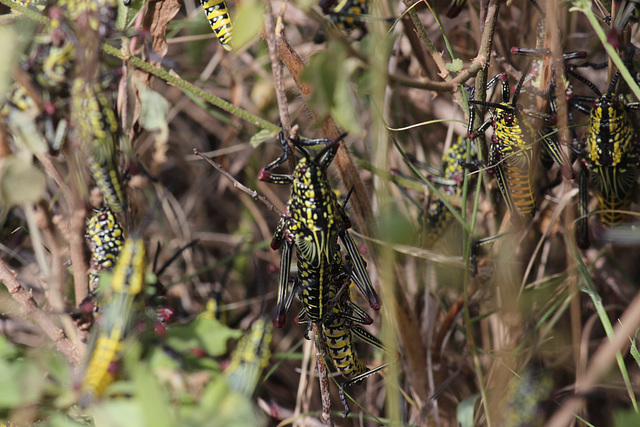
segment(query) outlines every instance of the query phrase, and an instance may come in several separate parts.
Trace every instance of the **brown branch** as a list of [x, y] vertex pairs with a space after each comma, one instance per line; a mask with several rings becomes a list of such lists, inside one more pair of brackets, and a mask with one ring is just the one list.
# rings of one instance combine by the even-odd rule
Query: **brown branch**
[[[273, 78], [282, 130], [286, 138], [291, 153], [295, 153], [296, 146], [291, 142], [294, 137], [292, 133], [291, 123], [285, 89], [282, 64], [279, 58], [278, 51], [278, 45], [283, 38], [281, 35], [281, 25], [276, 39], [276, 31], [271, 4], [268, 0], [265, 4], [266, 9], [265, 22], [265, 28], [263, 31], [263, 36], [267, 42], [271, 65]], [[295, 170], [295, 157], [290, 155], [287, 161], [290, 174]], [[297, 127], [295, 133], [297, 134]]]
[[72, 200], [72, 194], [70, 189], [56, 168], [51, 160], [50, 156], [46, 154], [40, 154], [36, 153], [35, 155], [38, 160], [45, 170], [54, 181], [60, 189], [64, 195], [67, 200]]
[[65, 270], [63, 267], [65, 249], [61, 243], [59, 234], [49, 215], [49, 211], [46, 202], [42, 201], [36, 204], [34, 213], [37, 225], [42, 231], [45, 244], [51, 255], [51, 269], [48, 281], [48, 296], [50, 305], [54, 312], [60, 313], [60, 322], [63, 328], [65, 334], [72, 342], [76, 349], [80, 350], [84, 350], [84, 346], [80, 339], [76, 325], [68, 314], [62, 314], [65, 308], [64, 297]]
[[[271, 4], [270, 2], [265, 2], [266, 11], [265, 20], [265, 27], [263, 35], [267, 42], [273, 77], [279, 113], [282, 129], [287, 137], [291, 134], [291, 124], [285, 88], [282, 65], [278, 56], [278, 49], [277, 47], [279, 40], [276, 39], [276, 29]], [[294, 166], [294, 160], [292, 155], [290, 158], [290, 171], [292, 171]], [[282, 37], [277, 38], [282, 40]]]
[[317, 368], [319, 379], [322, 404], [323, 408], [322, 417], [325, 426], [332, 426], [334, 425], [332, 417], [328, 375], [323, 354], [328, 354], [324, 351], [325, 347], [323, 339], [322, 341], [323, 334], [322, 330], [318, 327], [316, 323], [313, 323], [313, 330], [314, 328], [316, 355]]
[[[73, 183], [72, 192], [72, 196], [68, 200], [70, 204], [71, 214], [70, 226], [68, 232], [65, 236], [69, 242], [70, 248], [70, 252], [73, 268], [75, 298], [75, 302], [77, 306], [88, 296], [88, 267], [85, 255], [85, 244], [84, 237], [86, 212], [84, 203], [81, 194], [82, 183], [86, 182], [84, 178], [84, 171], [78, 167], [78, 160], [73, 150], [68, 142], [63, 149], [69, 168], [69, 174]], [[79, 146], [79, 144], [73, 144]]]
[[[356, 214], [355, 218], [357, 225], [361, 232], [371, 236], [369, 225], [372, 214], [371, 204], [357, 170], [345, 146], [341, 144], [334, 162], [341, 180], [344, 184], [345, 188], [349, 189], [353, 187], [354, 191], [350, 201]], [[304, 100], [308, 100], [311, 96], [312, 88], [310, 84], [301, 82], [300, 75], [305, 66], [303, 61], [286, 40], [283, 36], [278, 45], [279, 54], [282, 61], [286, 66], [298, 89]], [[342, 134], [333, 119], [328, 116], [321, 125], [321, 133], [326, 138], [336, 139]], [[316, 117], [311, 110], [309, 110], [314, 118]]]
[[257, 191], [251, 189], [242, 184], [219, 164], [208, 157], [194, 148], [193, 152], [195, 155], [200, 157], [206, 161], [232, 182], [234, 187], [247, 194], [253, 198], [254, 200], [262, 202], [271, 212], [274, 212], [281, 216], [282, 212], [271, 203], [267, 198], [263, 196], [258, 194]]
[[0, 258], [0, 280], [7, 288], [12, 297], [22, 306], [24, 314], [43, 330], [46, 335], [53, 341], [59, 351], [63, 353], [73, 365], [78, 365], [80, 362], [80, 356], [77, 349], [65, 335], [63, 331], [55, 325], [52, 319], [40, 308], [31, 295], [17, 280], [14, 274]]

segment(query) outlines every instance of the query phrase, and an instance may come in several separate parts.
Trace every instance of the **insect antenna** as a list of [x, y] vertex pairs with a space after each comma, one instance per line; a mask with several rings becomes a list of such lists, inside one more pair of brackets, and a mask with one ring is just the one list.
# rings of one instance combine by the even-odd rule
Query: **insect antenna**
[[515, 89], [511, 104], [513, 108], [515, 108], [522, 88], [527, 77], [531, 69], [532, 63], [530, 62], [525, 68], [522, 72], [522, 74], [515, 88]]
[[[573, 77], [584, 84], [594, 92], [598, 97], [602, 97], [602, 92], [597, 88], [595, 84], [581, 75], [575, 72], [571, 67], [567, 67], [566, 72]], [[617, 82], [617, 80], [614, 75], [614, 80], [615, 78]]]

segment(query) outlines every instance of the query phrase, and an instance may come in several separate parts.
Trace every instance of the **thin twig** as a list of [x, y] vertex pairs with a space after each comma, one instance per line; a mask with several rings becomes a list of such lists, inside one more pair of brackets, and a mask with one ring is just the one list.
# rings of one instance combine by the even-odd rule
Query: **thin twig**
[[255, 200], [262, 202], [271, 212], [274, 212], [281, 216], [282, 212], [271, 203], [267, 198], [263, 196], [258, 194], [257, 191], [251, 189], [242, 184], [236, 179], [219, 164], [208, 157], [194, 148], [193, 151], [195, 155], [200, 157], [206, 161], [232, 182], [234, 187], [247, 194]]
[[71, 177], [72, 186], [71, 197], [67, 200], [70, 203], [71, 215], [70, 225], [66, 237], [70, 246], [70, 253], [73, 269], [75, 300], [77, 306], [88, 296], [88, 267], [85, 256], [85, 244], [84, 237], [86, 212], [84, 202], [81, 195], [81, 185], [78, 181], [84, 182], [81, 169], [77, 167], [77, 160], [71, 147], [71, 144], [65, 144], [63, 150], [69, 166], [69, 173]]
[[274, 84], [282, 129], [287, 137], [290, 133], [291, 125], [287, 99], [285, 89], [282, 65], [278, 56], [278, 52], [276, 34], [276, 28], [274, 20], [273, 13], [270, 2], [265, 2], [266, 13], [265, 16], [265, 28], [263, 35], [267, 42], [271, 64]]
[[[281, 24], [278, 31], [280, 36], [276, 38], [276, 27], [274, 21], [271, 4], [268, 0], [265, 4], [266, 11], [265, 18], [265, 28], [263, 31], [263, 36], [267, 42], [272, 70], [273, 77], [280, 119], [283, 131], [289, 146], [290, 153], [295, 153], [295, 147], [292, 141], [293, 135], [291, 134], [292, 130], [285, 89], [282, 64], [279, 57], [279, 51], [278, 44], [283, 38], [281, 34], [282, 28]], [[295, 167], [295, 161], [294, 156], [288, 156], [288, 163], [289, 173], [292, 173]]]
[[33, 298], [30, 292], [25, 289], [17, 280], [14, 273], [7, 266], [1, 258], [0, 260], [0, 281], [5, 285], [12, 296], [23, 308], [24, 314], [43, 330], [48, 337], [53, 341], [59, 351], [63, 353], [73, 365], [78, 365], [80, 362], [80, 356], [77, 349], [65, 335], [61, 328], [55, 325], [52, 318], [41, 309]]
[[51, 177], [62, 192], [67, 200], [72, 200], [71, 191], [69, 187], [65, 182], [58, 170], [55, 167], [52, 161], [50, 156], [46, 154], [40, 154], [36, 153], [35, 155], [38, 160], [50, 177]]
[[[340, 178], [347, 189], [354, 188], [350, 202], [356, 214], [355, 219], [358, 228], [364, 233], [368, 235], [372, 234], [369, 229], [371, 219], [373, 215], [370, 201], [358, 172], [345, 146], [341, 144], [334, 161]], [[300, 77], [305, 65], [302, 59], [286, 40], [283, 36], [278, 44], [279, 54], [280, 58], [287, 68], [297, 87], [304, 100], [306, 101], [311, 97], [312, 87], [310, 84], [301, 82]], [[337, 139], [341, 134], [335, 122], [331, 117], [327, 117], [321, 124], [321, 132], [324, 138]], [[315, 118], [313, 111], [309, 109], [311, 115]]]
[[321, 399], [323, 408], [322, 419], [326, 427], [334, 425], [332, 416], [328, 377], [326, 365], [324, 362], [323, 350], [324, 348], [323, 333], [314, 321], [313, 326], [315, 338], [316, 355], [317, 367], [320, 385]]
[[84, 350], [84, 346], [78, 334], [78, 329], [76, 325], [68, 314], [62, 314], [65, 308], [64, 299], [64, 283], [65, 273], [63, 256], [65, 249], [61, 243], [59, 234], [49, 215], [50, 215], [46, 202], [41, 201], [35, 205], [34, 215], [36, 226], [42, 230], [43, 242], [51, 257], [50, 261], [51, 269], [47, 279], [48, 300], [54, 312], [60, 313], [60, 322], [65, 334], [72, 342], [77, 349], [82, 352]]

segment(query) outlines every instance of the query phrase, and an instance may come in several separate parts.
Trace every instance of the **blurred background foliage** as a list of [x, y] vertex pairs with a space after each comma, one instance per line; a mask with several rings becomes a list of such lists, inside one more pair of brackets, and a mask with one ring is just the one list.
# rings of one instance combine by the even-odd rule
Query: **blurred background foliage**
[[[279, 217], [192, 153], [195, 149], [217, 160], [233, 177], [284, 211], [290, 189], [257, 181], [258, 171], [282, 152], [277, 140], [284, 108], [305, 137], [334, 137], [335, 125], [349, 133], [345, 143], [356, 167], [339, 165], [330, 177], [342, 201], [356, 178], [365, 185], [346, 205], [371, 276], [383, 302], [370, 329], [391, 349], [387, 354], [358, 343], [358, 353], [369, 368], [391, 362], [383, 372], [346, 391], [353, 414], [342, 420], [337, 386], [329, 381], [336, 425], [543, 426], [578, 396], [581, 400], [567, 421], [575, 425], [638, 426], [636, 391], [640, 374], [634, 333], [627, 333], [617, 359], [607, 338], [623, 317], [634, 332], [640, 321], [628, 318], [640, 283], [638, 232], [630, 220], [614, 243], [598, 242], [597, 218], [590, 218], [596, 239], [589, 250], [578, 250], [574, 243], [577, 183], [567, 179], [551, 190], [541, 190], [557, 176], [557, 169], [536, 171], [538, 210], [530, 224], [519, 230], [511, 224], [495, 180], [481, 165], [460, 195], [443, 196], [458, 213], [435, 244], [425, 245], [425, 210], [444, 186], [420, 179], [405, 159], [407, 153], [434, 168], [421, 173], [430, 177], [441, 168], [443, 153], [467, 130], [468, 112], [466, 84], [504, 71], [513, 87], [532, 57], [511, 54], [511, 47], [535, 47], [541, 16], [532, 1], [468, 1], [455, 19], [445, 17], [450, 2], [369, 2], [369, 14], [356, 17], [366, 22], [367, 34], [346, 34], [326, 26], [328, 19], [312, 1], [271, 4], [283, 33], [280, 54], [287, 105], [278, 105], [273, 69], [264, 35], [265, 3], [254, 1], [228, 2], [234, 25], [234, 51], [226, 52], [214, 37], [198, 2], [133, 0], [130, 7], [119, 4], [115, 32], [105, 41], [102, 78], [116, 83], [107, 85], [118, 114], [120, 130], [119, 168], [128, 197], [132, 228], [144, 236], [156, 294], [126, 342], [115, 380], [101, 399], [82, 409], [77, 404], [84, 370], [63, 354], [8, 290], [0, 288], [0, 419], [15, 425], [175, 426], [322, 425], [322, 405], [311, 342], [303, 338], [304, 327], [290, 319], [284, 328], [274, 332], [269, 360], [253, 392], [237, 393], [225, 373], [242, 333], [259, 319], [273, 316], [280, 254], [268, 248]], [[89, 199], [91, 184], [79, 146], [70, 141], [58, 154], [47, 149], [47, 137], [33, 119], [4, 126], [0, 146], [1, 258], [53, 324], [61, 328], [79, 355], [85, 350], [86, 333], [78, 329], [77, 267], [72, 260], [74, 248], [90, 258], [83, 241], [85, 214], [98, 205]], [[615, 13], [627, 4], [547, 1], [545, 45], [556, 59], [563, 52], [584, 50], [590, 63], [605, 63], [612, 55], [595, 31], [637, 47], [637, 11], [626, 25], [616, 28]], [[25, 71], [22, 66], [43, 34], [43, 3], [32, 2], [26, 7], [0, 0], [0, 94]], [[567, 110], [562, 87], [558, 86], [560, 144], [569, 153]], [[579, 69], [604, 92], [614, 72], [611, 64], [603, 69]], [[478, 274], [473, 276], [471, 242], [517, 230], [477, 250]], [[520, 102], [524, 107], [538, 109], [536, 93], [524, 90]], [[158, 307], [169, 307], [175, 314], [165, 322], [155, 321]], [[588, 118], [576, 113], [577, 136], [582, 137]], [[291, 68], [294, 55], [306, 62], [304, 71]], [[474, 143], [484, 154], [492, 133]], [[593, 356], [603, 347], [614, 355], [604, 361]], [[615, 34], [603, 20], [613, 9]], [[573, 83], [574, 92], [592, 96], [587, 87]], [[321, 28], [327, 41], [319, 44], [312, 41]], [[629, 102], [638, 102], [628, 89], [620, 89]], [[369, 217], [361, 205], [363, 197], [372, 207]], [[450, 82], [471, 70], [467, 80]], [[628, 68], [635, 79], [636, 63]], [[177, 259], [159, 271], [177, 253]]]

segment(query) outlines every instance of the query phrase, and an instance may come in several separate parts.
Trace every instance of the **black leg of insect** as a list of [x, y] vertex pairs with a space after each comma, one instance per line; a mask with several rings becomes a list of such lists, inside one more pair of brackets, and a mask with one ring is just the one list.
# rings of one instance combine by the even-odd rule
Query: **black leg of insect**
[[[280, 140], [284, 154], [261, 170], [259, 176], [259, 180], [282, 185], [292, 185], [291, 197], [286, 210], [278, 225], [271, 244], [272, 249], [277, 249], [284, 244], [282, 253], [278, 300], [274, 323], [278, 327], [283, 326], [288, 304], [292, 297], [288, 291], [290, 266], [294, 245], [297, 252], [298, 279], [307, 313], [313, 322], [323, 318], [328, 296], [328, 282], [334, 264], [341, 262], [341, 255], [337, 241], [339, 235], [354, 265], [354, 280], [373, 308], [378, 310], [379, 302], [365, 268], [364, 262], [355, 244], [347, 232], [350, 222], [329, 183], [326, 170], [336, 154], [341, 138], [334, 140], [294, 140], [296, 145], [304, 155], [296, 165], [293, 175], [275, 174], [270, 171], [287, 160], [290, 154], [285, 137], [281, 131]], [[329, 144], [312, 159], [303, 146]]]
[[[488, 82], [487, 89], [491, 88], [499, 79], [502, 84], [502, 103], [479, 101], [470, 98], [470, 117], [468, 129], [468, 137], [473, 140], [490, 126], [494, 128], [490, 146], [489, 159], [489, 167], [495, 171], [500, 191], [512, 216], [512, 221], [519, 222], [520, 217], [531, 217], [535, 211], [535, 195], [533, 183], [533, 175], [536, 157], [535, 143], [538, 139], [542, 139], [550, 153], [560, 153], [557, 142], [547, 138], [541, 138], [540, 132], [535, 130], [517, 102], [524, 81], [528, 73], [528, 66], [517, 85], [513, 96], [510, 100], [510, 91], [507, 76], [504, 72], [497, 75]], [[483, 122], [478, 129], [474, 130], [474, 124], [476, 112], [475, 105], [483, 105], [494, 109], [492, 117]]]
[[[582, 167], [579, 184], [579, 208], [581, 217], [578, 225], [577, 240], [579, 246], [585, 248], [589, 246], [586, 215], [587, 209], [587, 181], [593, 185], [598, 199], [598, 214], [601, 224], [608, 228], [618, 225], [626, 220], [631, 201], [640, 162], [638, 150], [638, 140], [628, 111], [640, 110], [640, 103], [626, 103], [615, 95], [615, 88], [620, 75], [619, 71], [613, 76], [606, 93], [602, 94], [595, 85], [569, 68], [568, 74], [583, 83], [595, 93], [597, 97], [574, 96], [570, 98], [571, 105], [579, 111], [590, 115], [589, 123], [581, 145], [577, 150], [581, 159]], [[629, 63], [632, 55], [628, 55], [625, 61]], [[590, 107], [583, 106], [584, 102], [591, 103]]]
[[125, 341], [141, 311], [136, 305], [137, 296], [143, 292], [145, 284], [146, 260], [146, 252], [143, 240], [140, 236], [133, 236], [126, 240], [119, 257], [113, 269], [109, 293], [105, 294], [105, 307], [98, 320], [97, 325], [93, 330], [86, 355], [84, 377], [81, 388], [81, 397], [79, 402], [81, 406], [87, 406], [93, 399], [98, 398], [103, 394], [107, 386], [114, 380], [119, 359], [125, 346]]
[[[351, 263], [342, 264], [341, 259], [336, 259], [329, 278], [330, 286], [326, 287], [327, 291], [326, 299], [328, 301], [324, 310], [324, 317], [321, 319], [315, 319], [313, 300], [304, 293], [301, 299], [304, 307], [296, 317], [296, 323], [309, 325], [304, 333], [305, 339], [310, 339], [308, 335], [312, 328], [312, 322], [316, 321], [325, 322], [327, 318], [332, 318], [336, 316], [342, 317], [352, 324], [358, 324], [369, 325], [373, 323], [373, 319], [368, 314], [349, 299], [345, 300], [342, 295], [350, 292], [348, 288], [353, 278]], [[305, 288], [297, 278], [294, 282], [293, 290], [286, 302], [286, 310], [290, 307], [294, 294], [298, 294], [301, 288]], [[334, 309], [337, 305], [341, 309]], [[310, 311], [311, 315], [307, 315]]]
[[200, 0], [206, 17], [212, 30], [215, 34], [224, 49], [228, 51], [232, 51], [232, 36], [233, 28], [227, 5], [225, 0]]

